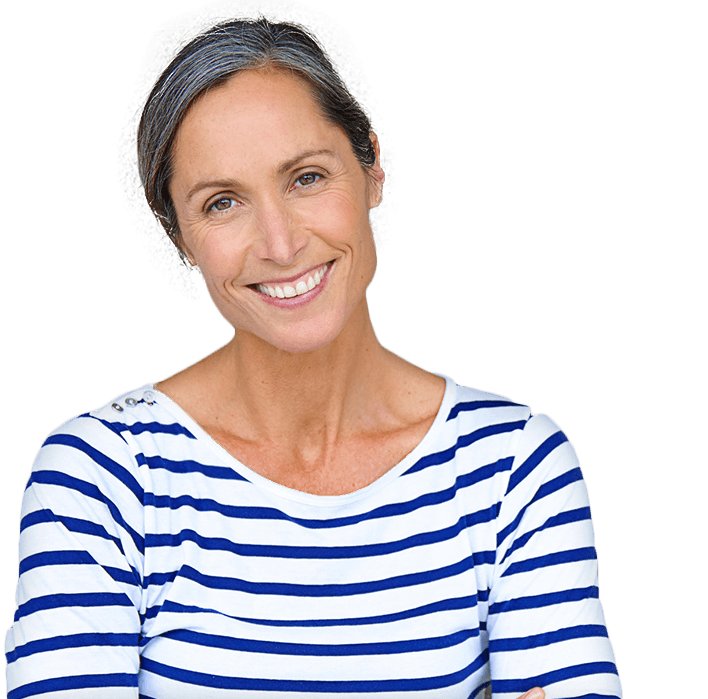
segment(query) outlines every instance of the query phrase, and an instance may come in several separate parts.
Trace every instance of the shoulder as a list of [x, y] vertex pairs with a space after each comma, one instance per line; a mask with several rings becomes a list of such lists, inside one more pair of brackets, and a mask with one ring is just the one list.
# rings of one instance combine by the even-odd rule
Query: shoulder
[[72, 418], [54, 430], [44, 442], [35, 461], [30, 483], [77, 479], [98, 484], [109, 482], [114, 486], [117, 482], [140, 498], [142, 492], [140, 471], [145, 462], [145, 453], [159, 451], [159, 441], [163, 436], [188, 433], [163, 406], [158, 405], [156, 394], [150, 385], [117, 396], [100, 407]]
[[145, 499], [151, 489], [146, 460], [151, 448], [143, 437], [157, 431], [171, 419], [159, 412], [149, 386], [115, 398], [99, 408], [72, 418], [54, 430], [43, 443], [35, 460], [23, 500], [22, 531], [35, 524], [59, 522], [67, 529], [92, 536], [96, 534], [103, 540], [115, 539], [141, 553], [144, 545], [142, 537]]
[[489, 421], [502, 420], [510, 418], [521, 419], [528, 419], [531, 414], [530, 408], [523, 404], [517, 403], [503, 396], [474, 388], [459, 385], [451, 381], [450, 391], [448, 421], [459, 418], [464, 419], [473, 414], [482, 421]]
[[500, 473], [505, 473], [507, 494], [523, 481], [528, 488], [555, 475], [560, 471], [577, 467], [576, 457], [566, 436], [554, 421], [546, 415], [533, 413], [530, 407], [500, 395], [468, 387], [453, 384], [446, 411], [447, 428], [455, 431], [458, 448], [468, 446], [476, 451], [482, 451], [487, 460], [495, 459]]

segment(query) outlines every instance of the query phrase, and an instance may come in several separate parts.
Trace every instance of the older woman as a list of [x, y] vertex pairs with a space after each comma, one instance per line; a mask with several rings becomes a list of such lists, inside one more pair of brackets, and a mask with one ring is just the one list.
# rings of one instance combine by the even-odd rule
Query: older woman
[[234, 328], [233, 340], [210, 356], [158, 384], [136, 390], [65, 424], [48, 438], [38, 456], [24, 499], [18, 608], [7, 642], [9, 696], [183, 698], [331, 696], [433, 697], [514, 697], [541, 686], [549, 697], [620, 697], [621, 691], [598, 597], [596, 559], [586, 492], [572, 448], [553, 422], [505, 399], [468, 388], [412, 365], [381, 347], [372, 328], [365, 295], [377, 263], [368, 211], [380, 203], [384, 179], [377, 141], [368, 121], [314, 40], [299, 27], [260, 20], [220, 24], [188, 43], [160, 77], [145, 106], [138, 137], [139, 166], [148, 202], [185, 260], [199, 267], [217, 308]]

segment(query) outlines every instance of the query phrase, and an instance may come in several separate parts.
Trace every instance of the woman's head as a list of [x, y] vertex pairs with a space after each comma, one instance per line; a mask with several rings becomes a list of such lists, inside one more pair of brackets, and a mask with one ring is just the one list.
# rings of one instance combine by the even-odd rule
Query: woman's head
[[[182, 252], [199, 267], [209, 293], [221, 314], [237, 330], [238, 346], [264, 349], [261, 341], [286, 352], [306, 352], [329, 345], [354, 318], [359, 320], [350, 325], [355, 335], [366, 318], [366, 290], [376, 271], [376, 253], [368, 212], [380, 202], [384, 174], [377, 160], [369, 169], [361, 165], [344, 130], [324, 117], [307, 81], [280, 70], [243, 70], [198, 98], [183, 119], [172, 146], [169, 196], [179, 222]], [[372, 134], [375, 155], [378, 146]]]
[[344, 131], [358, 161], [364, 167], [372, 167], [377, 159], [370, 136], [371, 126], [368, 118], [341, 80], [324, 52], [313, 38], [301, 27], [287, 23], [274, 23], [264, 19], [254, 20], [233, 20], [216, 25], [194, 39], [180, 51], [157, 81], [145, 105], [138, 131], [138, 160], [140, 176], [148, 203], [184, 259], [185, 253], [176, 213], [169, 190], [172, 173], [172, 149], [178, 129], [191, 106], [211, 88], [222, 85], [241, 71], [269, 69], [293, 74], [308, 85], [323, 116]]

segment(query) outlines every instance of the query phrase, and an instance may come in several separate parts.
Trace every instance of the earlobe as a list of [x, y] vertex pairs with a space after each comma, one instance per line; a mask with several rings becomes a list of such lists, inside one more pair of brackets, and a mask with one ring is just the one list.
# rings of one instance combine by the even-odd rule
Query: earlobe
[[197, 267], [197, 262], [190, 250], [186, 246], [182, 237], [180, 233], [177, 242], [178, 248], [182, 255], [187, 261], [191, 267]]

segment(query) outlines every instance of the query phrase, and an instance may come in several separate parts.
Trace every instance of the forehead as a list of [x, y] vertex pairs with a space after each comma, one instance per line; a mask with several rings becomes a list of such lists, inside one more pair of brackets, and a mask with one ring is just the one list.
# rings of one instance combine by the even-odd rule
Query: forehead
[[287, 157], [290, 152], [318, 147], [324, 142], [347, 140], [343, 132], [324, 117], [307, 82], [289, 73], [270, 70], [250, 70], [238, 74], [220, 85], [209, 90], [193, 104], [178, 129], [173, 150], [175, 165], [186, 158], [194, 165], [199, 159], [223, 160], [237, 155], [241, 161], [256, 159], [264, 162], [272, 158]]

